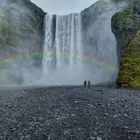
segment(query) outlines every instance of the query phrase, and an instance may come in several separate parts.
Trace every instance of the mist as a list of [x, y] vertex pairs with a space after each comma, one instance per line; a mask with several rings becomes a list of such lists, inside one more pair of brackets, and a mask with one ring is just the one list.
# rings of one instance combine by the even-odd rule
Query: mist
[[86, 8], [93, 4], [97, 1], [99, 0], [58, 0], [60, 1], [56, 0], [32, 0], [35, 4], [42, 8], [43, 10], [49, 14], [65, 15], [67, 14], [74, 13], [79, 13]]
[[62, 15], [55, 15], [47, 14], [45, 18], [44, 23], [46, 24], [45, 29], [45, 42], [43, 48], [44, 48], [43, 55], [43, 65], [42, 67], [44, 72], [45, 72], [41, 81], [43, 81], [48, 85], [80, 85], [85, 80], [91, 80], [92, 84], [111, 83], [115, 83], [118, 73], [118, 65], [117, 46], [115, 37], [111, 30], [111, 19], [114, 14], [119, 11], [125, 6], [125, 2], [115, 3], [113, 1], [103, 0], [98, 3], [96, 3], [80, 13], [74, 14], [69, 14], [64, 16]]
[[[41, 39], [40, 30], [34, 29], [36, 28], [36, 24], [35, 22], [34, 24], [29, 15], [33, 15], [33, 12], [29, 9], [28, 9], [26, 5], [21, 1], [18, 3], [13, 2], [15, 1], [4, 0], [1, 2], [0, 9], [0, 22], [1, 20], [0, 29], [0, 35], [1, 39], [0, 50], [0, 86], [6, 86], [25, 85], [29, 84], [33, 82], [41, 75], [41, 62], [41, 50], [42, 46], [38, 43]], [[35, 57], [37, 56], [35, 56], [31, 54], [38, 52], [39, 56]], [[32, 38], [35, 36], [39, 37], [38, 38], [38, 40]], [[33, 31], [36, 30], [36, 32]]]
[[[75, 18], [74, 14], [71, 14], [63, 16], [53, 15], [48, 14], [48, 21], [47, 19], [43, 19], [45, 36], [43, 45], [39, 44], [42, 40], [33, 43], [33, 41], [39, 40], [44, 33], [40, 34], [40, 31], [34, 33], [34, 31], [28, 32], [31, 30], [23, 31], [22, 27], [19, 35], [15, 32], [18, 26], [24, 26], [28, 29], [34, 29], [34, 24], [32, 20], [28, 15], [32, 15], [31, 11], [24, 6], [21, 9], [18, 4], [14, 3], [9, 5], [6, 0], [1, 7], [8, 15], [6, 20], [12, 22], [9, 26], [8, 31], [12, 25], [12, 30], [9, 38], [14, 41], [18, 40], [15, 46], [9, 43], [5, 48], [7, 49], [1, 57], [6, 60], [6, 63], [2, 64], [1, 63], [1, 67], [0, 74], [1, 72], [0, 85], [12, 86], [19, 85], [17, 86], [36, 85], [78, 85], [82, 84], [84, 80], [90, 80], [94, 84], [106, 83], [115, 82], [117, 77], [118, 69], [117, 54], [116, 41], [114, 36], [111, 30], [111, 19], [112, 15], [118, 11], [122, 10], [125, 5], [124, 1], [117, 4], [109, 0], [101, 0], [101, 1], [89, 7], [88, 9], [84, 10], [82, 6], [77, 10], [79, 16]], [[44, 59], [46, 48], [50, 50], [55, 53]], [[70, 7], [71, 11], [66, 11], [62, 9], [62, 13], [57, 14], [65, 14], [71, 12], [76, 12], [72, 9]], [[18, 55], [21, 56], [16, 59], [7, 61], [7, 58], [11, 58]], [[80, 54], [80, 57], [85, 57], [84, 60], [79, 59], [77, 55], [73, 56], [73, 54]], [[91, 60], [85, 61], [90, 58], [95, 58], [95, 60]], [[10, 9], [5, 8], [8, 4]], [[49, 19], [52, 15], [54, 20]], [[68, 53], [67, 57], [65, 57], [65, 53]], [[37, 53], [38, 54], [34, 56], [33, 53]], [[46, 23], [49, 26], [45, 26]], [[13, 38], [16, 36], [17, 34], [17, 38]], [[78, 12], [83, 10], [81, 13]], [[55, 10], [55, 14], [57, 13]], [[33, 38], [35, 35], [35, 39]], [[58, 56], [60, 52], [60, 56]], [[78, 6], [78, 0], [77, 3]]]

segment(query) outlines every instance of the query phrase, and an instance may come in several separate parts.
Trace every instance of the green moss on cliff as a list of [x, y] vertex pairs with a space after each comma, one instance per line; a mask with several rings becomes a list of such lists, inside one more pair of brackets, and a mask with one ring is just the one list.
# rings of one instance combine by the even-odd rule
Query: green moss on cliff
[[126, 8], [123, 12], [120, 12], [114, 15], [112, 19], [112, 29], [116, 37], [118, 44], [119, 52], [120, 50], [121, 56], [120, 69], [117, 81], [118, 86], [119, 85], [123, 85], [136, 88], [140, 88], [140, 15], [134, 11], [135, 8], [133, 4], [132, 4]]
[[121, 31], [125, 29], [133, 28], [134, 23], [132, 17], [133, 10], [133, 6], [131, 5], [129, 6], [127, 6], [129, 7], [122, 12], [119, 12], [115, 14], [112, 18], [112, 20], [115, 24], [115, 25], [119, 31]]
[[5, 15], [4, 12], [0, 12], [0, 42], [2, 46], [3, 44], [7, 43], [8, 35], [8, 31], [9, 25]]
[[140, 30], [138, 30], [138, 31], [134, 37], [130, 42], [127, 48], [122, 57], [120, 68], [119, 76], [118, 81], [118, 83], [122, 85], [126, 85], [132, 87], [139, 87], [140, 89]]
[[[33, 42], [38, 41], [35, 37], [36, 34], [38, 34], [38, 31], [41, 30], [42, 26], [41, 28], [41, 23], [38, 23], [38, 22], [35, 17], [31, 16], [29, 17], [32, 17], [34, 24], [35, 22], [35, 27], [33, 28], [29, 27], [31, 26], [27, 24], [28, 25], [21, 25], [23, 24], [19, 25], [20, 24], [16, 25], [10, 24], [10, 23], [6, 17], [7, 17], [4, 12], [0, 11], [0, 48], [4, 49], [3, 48], [3, 47], [5, 44], [10, 46], [19, 47], [20, 43], [20, 37], [24, 39], [29, 38]], [[26, 37], [27, 36], [29, 37]]]

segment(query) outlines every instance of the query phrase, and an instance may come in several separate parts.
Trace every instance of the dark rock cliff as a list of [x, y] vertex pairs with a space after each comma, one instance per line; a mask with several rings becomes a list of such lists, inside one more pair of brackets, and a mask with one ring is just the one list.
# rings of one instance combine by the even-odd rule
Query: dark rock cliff
[[36, 67], [41, 68], [42, 56], [42, 52], [41, 54], [42, 49], [43, 37], [43, 23], [45, 14], [40, 8], [35, 5], [29, 0], [1, 0], [0, 9], [0, 65], [1, 79], [0, 81], [5, 82], [10, 81], [10, 79], [13, 83], [15, 78], [15, 82], [20, 81], [21, 83], [22, 79], [20, 76], [21, 74], [24, 70], [33, 73], [32, 69]]
[[120, 57], [120, 69], [117, 81], [117, 84], [121, 86], [138, 87], [140, 88], [140, 2], [139, 0], [135, 0], [134, 3], [131, 4], [122, 12], [117, 13], [113, 16], [112, 21], [112, 30], [114, 33], [116, 37], [118, 46], [118, 53]]

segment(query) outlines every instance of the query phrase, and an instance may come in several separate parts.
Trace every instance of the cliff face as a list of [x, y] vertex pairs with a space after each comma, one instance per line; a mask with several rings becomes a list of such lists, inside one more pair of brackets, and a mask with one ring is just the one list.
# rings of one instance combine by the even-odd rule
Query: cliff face
[[140, 89], [140, 2], [139, 0], [135, 0], [134, 3], [129, 6], [122, 12], [120, 12], [114, 15], [112, 19], [112, 30], [114, 33], [116, 37], [118, 46], [118, 53], [120, 57], [120, 69], [117, 81], [117, 84], [121, 86], [126, 85], [124, 86], [135, 87], [139, 87]]
[[0, 9], [0, 68], [1, 76], [3, 76], [4, 81], [1, 82], [8, 82], [4, 79], [10, 80], [14, 82], [14, 79], [19, 82], [22, 78], [20, 77], [21, 73], [25, 68], [28, 72], [28, 69], [41, 66], [42, 57], [41, 52], [43, 40], [43, 22], [45, 14], [42, 10], [35, 5], [29, 0], [1, 0]]
[[[117, 12], [122, 11], [124, 7], [129, 5], [131, 2], [131, 0], [100, 0], [88, 8], [83, 11], [82, 12], [82, 27], [85, 33], [83, 38], [86, 39], [82, 42], [86, 45], [84, 46], [91, 45], [96, 45], [99, 40], [100, 39], [104, 36], [105, 38], [107, 35], [107, 33], [113, 32], [110, 30], [111, 26], [111, 19], [113, 15]], [[109, 41], [106, 41], [107, 46], [108, 45], [107, 42]], [[97, 35], [99, 32], [99, 36]], [[96, 25], [96, 30], [95, 28]], [[101, 44], [104, 45], [106, 44]]]
[[[122, 11], [125, 6], [129, 6], [128, 5], [130, 2], [130, 0], [129, 1], [125, 0], [118, 0], [120, 1], [112, 0], [100, 0], [88, 8], [83, 11], [82, 12], [82, 23], [83, 37], [82, 43], [84, 47], [84, 53], [88, 56], [92, 56], [96, 57], [94, 58], [102, 64], [97, 66], [100, 66], [98, 67], [105, 71], [103, 76], [107, 81], [105, 82], [113, 82], [116, 80], [118, 72], [116, 71], [118, 71], [117, 66], [118, 68], [118, 58], [116, 54], [116, 40], [111, 30], [111, 19], [114, 14], [119, 11]], [[93, 75], [96, 75], [95, 72], [93, 72]], [[109, 77], [108, 75], [113, 75]], [[94, 59], [93, 62], [94, 64]]]

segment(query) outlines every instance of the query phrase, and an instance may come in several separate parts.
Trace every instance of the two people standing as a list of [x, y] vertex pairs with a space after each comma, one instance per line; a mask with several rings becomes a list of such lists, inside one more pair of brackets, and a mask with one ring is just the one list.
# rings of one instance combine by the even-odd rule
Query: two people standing
[[84, 88], [86, 88], [88, 86], [89, 89], [91, 86], [91, 81], [90, 80], [86, 81], [85, 79], [84, 84]]

